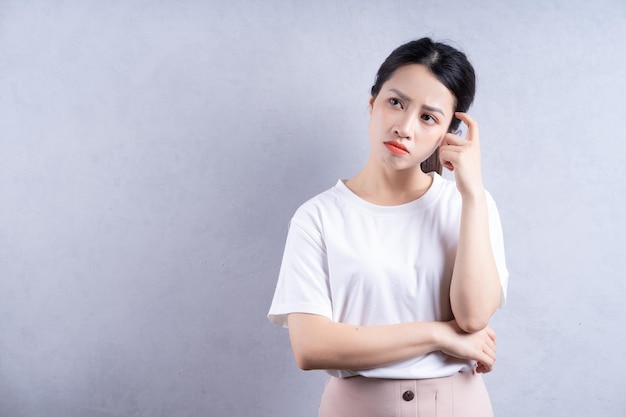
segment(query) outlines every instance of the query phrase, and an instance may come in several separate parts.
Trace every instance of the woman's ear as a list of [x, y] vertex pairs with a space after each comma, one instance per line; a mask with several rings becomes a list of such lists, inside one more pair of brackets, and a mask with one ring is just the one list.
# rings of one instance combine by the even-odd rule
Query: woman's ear
[[374, 102], [375, 101], [375, 97], [373, 96], [371, 96], [369, 100], [369, 104], [368, 111], [369, 115], [371, 116], [372, 111]]

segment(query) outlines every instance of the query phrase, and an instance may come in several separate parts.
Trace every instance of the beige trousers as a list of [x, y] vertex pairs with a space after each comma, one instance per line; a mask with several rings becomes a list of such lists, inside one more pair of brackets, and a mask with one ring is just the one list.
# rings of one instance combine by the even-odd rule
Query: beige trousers
[[474, 372], [461, 372], [449, 377], [419, 380], [404, 380], [374, 379], [362, 377], [338, 378], [330, 377], [324, 391], [318, 417], [493, 417], [491, 402], [481, 375]]

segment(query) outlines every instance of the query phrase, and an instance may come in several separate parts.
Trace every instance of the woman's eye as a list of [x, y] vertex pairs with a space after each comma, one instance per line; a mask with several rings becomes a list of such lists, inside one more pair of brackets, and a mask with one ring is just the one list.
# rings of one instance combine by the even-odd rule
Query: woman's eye
[[389, 101], [389, 103], [393, 106], [398, 106], [402, 107], [401, 104], [401, 103], [398, 99], [394, 98], [390, 98]]
[[437, 121], [434, 117], [428, 114], [424, 114], [423, 116], [422, 114], [422, 120], [423, 120], [430, 123], [436, 123]]

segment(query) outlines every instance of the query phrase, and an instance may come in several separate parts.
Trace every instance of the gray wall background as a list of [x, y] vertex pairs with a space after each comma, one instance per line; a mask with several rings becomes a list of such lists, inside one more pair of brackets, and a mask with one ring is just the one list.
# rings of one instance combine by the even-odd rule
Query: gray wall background
[[273, 327], [265, 317], [273, 293], [289, 218], [301, 202], [359, 171], [367, 155], [367, 95], [379, 64], [399, 43], [426, 35], [449, 41], [469, 54], [479, 76], [478, 97], [471, 113], [480, 122], [485, 183], [500, 205], [511, 277], [508, 306], [493, 319], [499, 336], [499, 364], [486, 378], [498, 416], [622, 416], [626, 413], [625, 284], [623, 268], [626, 228], [625, 170], [626, 6], [621, 0], [567, 1], [350, 1], [5, 1], [0, 6], [0, 417], [210, 416], [315, 416], [325, 374], [299, 371], [292, 358], [286, 330]]

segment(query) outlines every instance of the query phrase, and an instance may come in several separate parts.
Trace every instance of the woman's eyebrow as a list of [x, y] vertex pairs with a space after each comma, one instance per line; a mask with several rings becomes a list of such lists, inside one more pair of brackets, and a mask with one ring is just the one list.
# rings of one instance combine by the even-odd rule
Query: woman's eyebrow
[[427, 111], [439, 113], [443, 116], [445, 117], [445, 116], [444, 112], [440, 109], [439, 108], [426, 105], [422, 105], [422, 108]]
[[[394, 88], [391, 88], [393, 89], [388, 90], [396, 94], [399, 98], [409, 104], [412, 100], [406, 95], [398, 90]], [[427, 111], [439, 113], [445, 117], [445, 113], [440, 109], [439, 108], [427, 105], [422, 105], [422, 108]]]
[[400, 99], [408, 103], [409, 103], [412, 101], [408, 96], [396, 89], [395, 89], [391, 88], [393, 89], [388, 90], [394, 93], [400, 97]]

